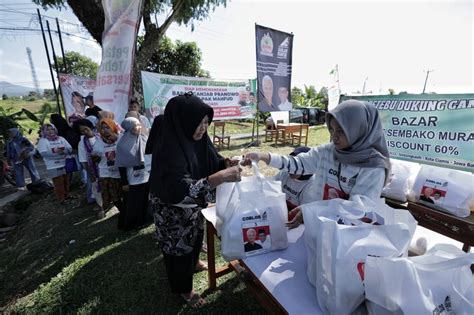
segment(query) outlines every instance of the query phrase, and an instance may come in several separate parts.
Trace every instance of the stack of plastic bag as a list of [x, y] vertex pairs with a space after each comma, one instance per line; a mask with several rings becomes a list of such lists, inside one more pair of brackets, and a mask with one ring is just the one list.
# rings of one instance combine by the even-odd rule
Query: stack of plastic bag
[[412, 162], [402, 161], [403, 160], [390, 159], [391, 165], [391, 175], [388, 184], [383, 188], [382, 195], [384, 197], [394, 199], [403, 202], [407, 202], [407, 196], [410, 191], [414, 181], [420, 169], [420, 164]]
[[359, 196], [354, 196], [352, 201], [336, 199], [314, 202], [302, 206], [303, 215], [305, 222], [305, 241], [308, 257], [308, 267], [307, 272], [309, 281], [315, 286], [318, 303], [322, 310], [331, 314], [349, 314], [356, 310], [364, 301], [363, 268], [366, 257], [370, 256], [381, 257], [398, 257], [406, 255], [411, 240], [418, 223], [408, 211], [394, 209], [387, 206], [382, 199], [375, 201]]
[[474, 263], [474, 254], [464, 252], [452, 245], [435, 245], [425, 255], [405, 258], [376, 257], [367, 257], [365, 264], [365, 289], [367, 301], [367, 308], [370, 314], [474, 314], [474, 277], [469, 266]]
[[474, 208], [474, 175], [471, 173], [438, 167], [423, 165], [419, 171], [411, 190], [410, 195], [414, 197], [409, 200], [421, 203], [432, 208], [452, 214], [459, 217], [467, 217]]

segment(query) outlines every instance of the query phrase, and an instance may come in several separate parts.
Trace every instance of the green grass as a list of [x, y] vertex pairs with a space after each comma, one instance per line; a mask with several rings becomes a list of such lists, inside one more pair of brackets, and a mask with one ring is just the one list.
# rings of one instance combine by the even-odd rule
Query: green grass
[[[21, 216], [17, 229], [9, 234], [8, 239], [0, 244], [0, 313], [27, 314], [186, 314], [193, 312], [179, 298], [169, 292], [165, 269], [159, 249], [153, 237], [154, 225], [135, 232], [122, 232], [117, 229], [118, 212], [110, 211], [105, 218], [97, 221], [91, 207], [83, 204], [84, 193], [76, 188], [72, 193], [75, 202], [68, 206], [60, 206], [51, 193], [39, 197], [31, 196], [17, 202], [15, 209]], [[264, 311], [242, 282], [233, 273], [218, 279], [218, 288], [212, 292], [207, 289], [207, 273], [203, 272], [194, 276], [194, 289], [206, 297], [208, 305], [198, 313], [205, 314], [219, 314], [226, 311], [235, 314], [260, 314]], [[229, 157], [255, 151], [287, 154], [293, 150], [293, 146], [276, 146], [271, 143], [262, 142], [260, 146], [244, 148], [251, 139], [231, 140], [231, 149], [219, 152], [224, 156]], [[327, 142], [329, 134], [323, 125], [310, 129], [309, 146]], [[276, 170], [262, 165], [262, 172], [266, 175], [274, 175]], [[218, 265], [224, 265], [223, 257], [217, 257]], [[243, 175], [248, 175], [252, 172], [246, 167]]]
[[15, 109], [16, 110], [20, 110], [24, 108], [34, 113], [38, 112], [43, 104], [46, 102], [53, 104], [53, 102], [52, 101], [40, 100], [30, 101], [26, 100], [14, 99], [8, 99], [6, 100], [0, 100], [0, 107], [2, 107], [6, 109], [11, 107]]
[[[11, 109], [9, 113], [14, 113], [22, 110], [23, 108], [35, 114], [38, 118], [41, 117], [40, 110], [43, 104], [47, 102], [51, 104], [54, 108], [54, 102], [43, 100], [38, 100], [32, 101], [16, 99], [8, 99], [6, 100], [0, 100], [0, 105], [3, 109], [7, 110]], [[38, 136], [37, 132], [39, 128], [39, 123], [29, 119], [23, 114], [17, 121], [23, 130], [24, 136], [28, 138], [32, 143], [36, 143]]]

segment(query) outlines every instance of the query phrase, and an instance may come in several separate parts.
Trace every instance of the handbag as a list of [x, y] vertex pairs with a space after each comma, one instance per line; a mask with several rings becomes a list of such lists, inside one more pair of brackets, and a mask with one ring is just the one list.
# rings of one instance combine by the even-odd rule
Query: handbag
[[73, 156], [69, 156], [71, 157], [67, 157], [65, 161], [65, 168], [67, 173], [72, 173], [78, 171], [78, 166], [76, 160], [77, 159]]

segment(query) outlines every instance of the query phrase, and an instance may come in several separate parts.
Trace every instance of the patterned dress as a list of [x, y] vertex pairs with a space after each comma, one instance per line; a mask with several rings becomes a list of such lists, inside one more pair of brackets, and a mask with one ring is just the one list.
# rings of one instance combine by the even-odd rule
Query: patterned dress
[[215, 190], [211, 190], [209, 183], [207, 179], [200, 179], [189, 186], [189, 194], [178, 204], [168, 204], [164, 203], [155, 195], [150, 192], [150, 205], [156, 227], [156, 233], [158, 241], [162, 249], [166, 254], [180, 256], [191, 253], [196, 242], [204, 233], [204, 218], [200, 211], [206, 207], [208, 202], [215, 202]]

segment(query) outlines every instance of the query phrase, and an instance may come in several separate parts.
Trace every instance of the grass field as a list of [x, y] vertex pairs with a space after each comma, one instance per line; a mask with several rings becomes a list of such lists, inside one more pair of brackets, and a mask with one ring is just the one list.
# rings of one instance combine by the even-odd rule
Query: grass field
[[[37, 100], [33, 101], [14, 99], [8, 99], [6, 100], [0, 100], [0, 107], [10, 114], [20, 111], [23, 109], [25, 109], [35, 114], [39, 119], [41, 116], [40, 110], [44, 103], [49, 103], [54, 109], [55, 103], [50, 101], [44, 100]], [[31, 142], [35, 143], [38, 136], [37, 132], [39, 127], [39, 123], [29, 119], [23, 114], [17, 121], [20, 125], [23, 131], [24, 136], [28, 138]], [[49, 114], [48, 117], [49, 120]]]
[[[150, 226], [135, 232], [122, 232], [117, 229], [117, 211], [110, 211], [105, 219], [97, 220], [90, 206], [83, 204], [84, 192], [73, 188], [74, 203], [67, 206], [59, 206], [52, 193], [40, 197], [28, 196], [8, 208], [22, 216], [16, 231], [10, 233], [8, 239], [0, 244], [0, 313], [25, 314], [182, 314], [193, 313], [178, 297], [169, 292], [164, 264], [153, 235], [154, 227]], [[217, 291], [207, 291], [207, 273], [203, 272], [194, 277], [194, 288], [206, 297], [208, 305], [197, 313], [204, 314], [220, 314], [224, 312], [235, 314], [262, 314], [263, 310], [245, 286], [233, 273], [218, 280]], [[231, 140], [231, 150], [221, 151], [221, 155], [229, 157], [255, 151], [287, 154], [295, 148], [288, 146], [278, 146], [264, 142], [258, 147], [245, 148], [250, 139]], [[327, 142], [328, 134], [324, 125], [310, 129], [309, 142], [311, 146]], [[267, 175], [275, 174], [276, 170], [262, 165], [262, 172]], [[250, 170], [246, 167], [243, 175], [250, 175]], [[224, 264], [224, 260], [219, 257], [218, 264]]]

